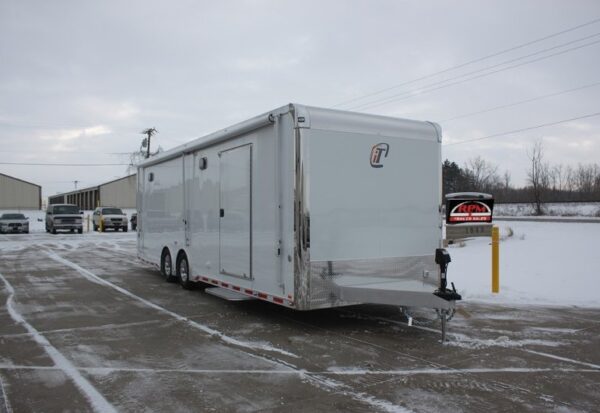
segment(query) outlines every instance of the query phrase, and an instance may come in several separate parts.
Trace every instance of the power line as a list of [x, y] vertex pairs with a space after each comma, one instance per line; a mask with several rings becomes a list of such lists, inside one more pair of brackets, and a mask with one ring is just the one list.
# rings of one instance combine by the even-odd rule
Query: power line
[[541, 128], [560, 124], [582, 119], [598, 116], [600, 115], [600, 111], [595, 113], [589, 114], [581, 116], [549, 123], [513, 130], [505, 132], [498, 133], [477, 138], [465, 140], [457, 142], [449, 143], [445, 144], [444, 146], [458, 145], [464, 143], [477, 141], [502, 136]]
[[600, 85], [600, 81], [597, 82], [570, 89], [557, 92], [536, 97], [524, 100], [514, 102], [507, 104], [501, 105], [486, 109], [478, 111], [455, 116], [437, 121], [437, 122], [442, 123], [446, 123], [454, 120], [476, 115], [491, 112], [497, 110], [511, 107], [535, 101], [557, 96], [568, 93], [581, 90]]
[[334, 107], [343, 106], [349, 103], [369, 97], [377, 95], [396, 88], [410, 84], [454, 70], [507, 53], [516, 50], [556, 37], [561, 35], [596, 23], [600, 21], [600, 17], [590, 21], [552, 34], [505, 49], [482, 57], [478, 58], [435, 72], [389, 87], [367, 94], [350, 99], [331, 106]]
[[[422, 94], [460, 84], [497, 73], [512, 69], [560, 55], [586, 47], [600, 43], [600, 39], [589, 43], [588, 43], [544, 56], [510, 66], [485, 73], [462, 80], [445, 84], [427, 89], [405, 92], [387, 97], [370, 103], [361, 105], [354, 108], [367, 109], [380, 106], [399, 100], [407, 99]], [[464, 76], [459, 76], [454, 78], [455, 79]]]
[[[109, 152], [87, 151], [62, 151], [62, 150], [58, 152], [61, 154], [91, 154], [114, 155], [129, 155], [133, 152], [137, 152], [134, 149], [130, 152]], [[38, 153], [43, 153], [47, 155], [48, 151], [38, 151], [24, 150], [20, 151], [12, 150], [0, 150], [0, 153], [23, 153], [27, 154]]]
[[88, 163], [84, 164], [70, 163], [36, 163], [14, 162], [0, 162], [0, 165], [13, 165], [36, 166], [65, 166], [69, 167], [73, 166], [80, 167], [93, 167], [116, 166], [128, 166], [131, 164], [125, 163], [118, 163], [92, 164]]
[[[442, 84], [488, 70], [492, 69], [537, 55], [588, 39], [599, 36], [600, 32], [599, 32], [586, 36], [564, 43], [514, 58], [492, 65], [442, 80], [427, 84], [420, 87], [421, 89], [425, 88], [425, 89]], [[360, 104], [350, 108], [360, 108], [366, 106], [368, 107], [372, 104], [388, 100], [393, 97], [407, 95], [419, 90], [420, 89], [413, 89], [393, 95], [376, 99], [371, 101]]]

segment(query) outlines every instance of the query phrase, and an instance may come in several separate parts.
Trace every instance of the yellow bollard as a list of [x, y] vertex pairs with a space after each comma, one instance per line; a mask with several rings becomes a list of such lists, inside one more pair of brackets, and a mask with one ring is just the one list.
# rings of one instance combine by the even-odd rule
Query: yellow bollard
[[499, 293], [499, 228], [495, 225], [492, 229], [492, 293]]

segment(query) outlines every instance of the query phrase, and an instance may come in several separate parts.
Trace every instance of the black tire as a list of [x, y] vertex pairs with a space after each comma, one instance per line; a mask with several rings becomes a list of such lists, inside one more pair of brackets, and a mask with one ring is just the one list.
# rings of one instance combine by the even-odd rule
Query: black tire
[[189, 263], [187, 257], [185, 253], [180, 253], [177, 262], [177, 278], [180, 284], [184, 289], [188, 290], [192, 290], [196, 284], [190, 280], [190, 276]]
[[177, 280], [177, 276], [174, 273], [172, 263], [172, 259], [169, 251], [165, 249], [161, 257], [161, 273], [167, 282], [174, 282]]
[[80, 228], [77, 230], [78, 234], [82, 234], [83, 230], [84, 229]]
[[75, 231], [74, 227], [73, 229], [72, 227], [70, 230], [71, 233], [74, 233]]
[[128, 226], [127, 228], [126, 226], [122, 228], [123, 230], [123, 232], [128, 232]]

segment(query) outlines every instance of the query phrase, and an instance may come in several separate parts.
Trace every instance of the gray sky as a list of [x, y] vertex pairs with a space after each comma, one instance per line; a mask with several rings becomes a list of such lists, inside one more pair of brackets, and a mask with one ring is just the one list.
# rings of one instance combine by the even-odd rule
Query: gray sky
[[[129, 157], [112, 153], [130, 152], [139, 148], [142, 129], [155, 126], [159, 132], [155, 141], [166, 149], [290, 102], [329, 107], [600, 18], [599, 0], [460, 1], [126, 1], [38, 1], [0, 0], [0, 162], [97, 163], [125, 163]], [[440, 122], [447, 144], [600, 112], [600, 84], [518, 105], [458, 119], [451, 118], [600, 82], [600, 43], [428, 92], [446, 80], [460, 81], [600, 40], [600, 22], [454, 70], [340, 106], [366, 112]], [[524, 184], [528, 149], [535, 140], [543, 139], [547, 161], [568, 164], [600, 162], [600, 115], [567, 123], [469, 143], [445, 146], [442, 155], [461, 164], [479, 155], [511, 173], [514, 184]], [[0, 165], [1, 172], [43, 185], [44, 196], [73, 189], [73, 180], [80, 181], [79, 188], [124, 176], [126, 167], [61, 167]], [[395, 100], [372, 108], [365, 104], [395, 95]]]

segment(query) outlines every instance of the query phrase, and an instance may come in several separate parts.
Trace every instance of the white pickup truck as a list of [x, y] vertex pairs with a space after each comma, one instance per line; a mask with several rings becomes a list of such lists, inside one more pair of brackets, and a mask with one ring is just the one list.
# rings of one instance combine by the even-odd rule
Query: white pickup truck
[[110, 228], [117, 231], [121, 228], [124, 232], [128, 232], [128, 222], [126, 214], [119, 208], [111, 207], [99, 207], [94, 210], [93, 217], [93, 227], [94, 231], [103, 230]]

